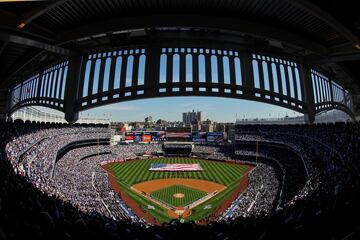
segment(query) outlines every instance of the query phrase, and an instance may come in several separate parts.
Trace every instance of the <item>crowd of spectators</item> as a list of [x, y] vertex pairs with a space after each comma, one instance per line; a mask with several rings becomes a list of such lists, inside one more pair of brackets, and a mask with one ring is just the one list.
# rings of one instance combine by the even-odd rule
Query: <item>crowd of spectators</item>
[[[237, 132], [240, 141], [260, 141], [286, 145], [300, 155], [307, 172], [308, 178], [302, 189], [281, 208], [273, 211], [279, 189], [282, 185], [280, 173], [289, 173], [282, 156], [274, 150], [261, 149], [263, 156], [279, 160], [265, 162], [259, 161], [251, 174], [249, 187], [236, 200], [222, 220], [203, 226], [191, 223], [181, 224], [176, 221], [162, 226], [143, 226], [140, 219], [133, 219], [119, 197], [113, 197], [104, 172], [98, 167], [101, 162], [116, 158], [122, 160], [135, 158], [142, 153], [153, 153], [161, 150], [161, 146], [156, 144], [136, 144], [112, 147], [106, 146], [90, 147], [86, 149], [87, 155], [75, 149], [56, 160], [56, 151], [63, 146], [74, 141], [92, 138], [106, 137], [109, 129], [103, 126], [59, 125], [15, 122], [16, 123], [0, 123], [0, 239], [76, 239], [80, 238], [99, 239], [105, 238], [118, 239], [182, 239], [187, 237], [215, 239], [273, 239], [274, 237], [288, 239], [358, 239], [360, 231], [358, 218], [360, 197], [359, 184], [359, 153], [360, 127], [358, 123], [318, 125], [276, 126], [242, 126]], [[208, 146], [199, 145], [194, 147], [194, 152], [207, 153], [211, 159], [228, 159], [229, 147], [215, 149]], [[100, 155], [92, 155], [101, 151], [110, 153]], [[78, 174], [86, 169], [86, 174]]]
[[131, 145], [121, 145], [115, 146], [103, 145], [99, 145], [83, 147], [70, 150], [58, 160], [55, 168], [53, 180], [56, 185], [55, 187], [64, 200], [69, 202], [80, 210], [87, 213], [96, 212], [107, 217], [115, 219], [129, 220], [138, 223], [145, 224], [144, 220], [138, 218], [126, 205], [112, 189], [109, 185], [107, 174], [101, 167], [101, 163], [112, 160], [119, 161], [124, 161], [131, 159], [139, 158], [139, 155], [145, 153], [153, 153], [162, 147], [157, 144], [149, 144], [140, 146], [136, 143]]
[[233, 220], [239, 217], [252, 217], [265, 216], [271, 214], [273, 211], [276, 203], [277, 197], [279, 191], [280, 185], [278, 177], [274, 168], [271, 164], [257, 163], [256, 167], [250, 172], [249, 181], [248, 187], [238, 197], [229, 208], [224, 215], [224, 220]]
[[238, 141], [255, 141], [275, 143], [280, 143], [288, 146], [297, 151], [302, 158], [308, 175], [308, 181], [305, 188], [293, 200], [310, 195], [308, 193], [322, 191], [326, 194], [329, 192], [339, 191], [342, 186], [347, 185], [354, 180], [358, 181], [359, 171], [358, 151], [359, 137], [360, 130], [358, 124], [339, 124], [301, 125], [282, 126], [272, 125], [258, 125], [238, 126], [237, 133], [237, 137]]

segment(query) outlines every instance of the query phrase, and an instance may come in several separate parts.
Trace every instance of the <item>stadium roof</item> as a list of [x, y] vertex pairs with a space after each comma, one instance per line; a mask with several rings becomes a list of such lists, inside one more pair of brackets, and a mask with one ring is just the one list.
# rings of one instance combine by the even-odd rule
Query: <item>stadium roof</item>
[[354, 12], [352, 3], [339, 0], [323, 1], [287, 0], [133, 0], [51, 0], [47, 1], [33, 1], [0, 3], [0, 89], [5, 90], [18, 81], [17, 75], [29, 73], [61, 57], [114, 45], [126, 45], [140, 43], [160, 38], [175, 41], [182, 38], [205, 39], [209, 41], [225, 41], [257, 49], [266, 49], [296, 56], [310, 63], [321, 64], [342, 78], [345, 86], [354, 93], [360, 93], [360, 16]]

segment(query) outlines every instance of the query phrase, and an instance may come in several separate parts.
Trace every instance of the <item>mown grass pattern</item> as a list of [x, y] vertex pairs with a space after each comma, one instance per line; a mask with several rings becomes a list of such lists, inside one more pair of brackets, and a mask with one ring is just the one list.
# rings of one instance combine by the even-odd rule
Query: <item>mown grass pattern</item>
[[[110, 165], [109, 168], [118, 180], [123, 182], [130, 186], [142, 182], [156, 179], [177, 178], [184, 178], [201, 179], [216, 182], [226, 186], [240, 178], [247, 169], [247, 166], [221, 162], [187, 158], [158, 158], [160, 159], [137, 160], [130, 161], [123, 163], [115, 163]], [[199, 163], [204, 170], [199, 172], [159, 172], [149, 171], [150, 165], [153, 163]]]
[[[181, 185], [174, 185], [152, 192], [151, 195], [152, 196], [173, 206], [178, 207], [183, 207], [207, 195], [207, 193], [203, 191], [198, 190], [188, 187]], [[177, 198], [173, 195], [177, 193], [181, 193], [184, 194], [184, 198]]]
[[[108, 165], [108, 169], [116, 178], [121, 188], [139, 204], [139, 207], [144, 209], [153, 216], [160, 222], [169, 222], [172, 218], [167, 214], [167, 210], [131, 190], [130, 187], [135, 184], [146, 181], [158, 179], [179, 178], [198, 179], [212, 181], [226, 186], [227, 188], [214, 197], [192, 209], [192, 214], [185, 221], [195, 221], [200, 220], [212, 214], [217, 207], [236, 189], [243, 175], [247, 171], [248, 166], [240, 164], [227, 163], [218, 161], [213, 161], [190, 158], [157, 158], [159, 159], [135, 160], [129, 161], [122, 163], [115, 163]], [[203, 169], [203, 171], [197, 172], [159, 172], [149, 171], [150, 165], [153, 163], [199, 163]], [[147, 209], [149, 205], [153, 205], [156, 209]], [[169, 193], [167, 198], [171, 198], [173, 194]], [[212, 207], [204, 209], [204, 207], [208, 205]]]

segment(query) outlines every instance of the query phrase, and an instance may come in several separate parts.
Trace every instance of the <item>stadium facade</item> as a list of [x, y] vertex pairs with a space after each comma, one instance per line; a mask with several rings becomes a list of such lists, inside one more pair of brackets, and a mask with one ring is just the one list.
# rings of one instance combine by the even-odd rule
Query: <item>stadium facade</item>
[[[85, 14], [88, 4], [84, 3], [74, 5], [62, 3], [32, 3], [36, 8], [30, 11], [20, 18], [16, 14], [16, 4], [6, 6], [2, 13], [2, 39], [3, 58], [14, 56], [12, 61], [8, 61], [1, 74], [2, 116], [8, 116], [21, 107], [36, 105], [44, 106], [64, 112], [67, 121], [76, 122], [80, 111], [112, 103], [145, 98], [172, 96], [216, 96], [251, 100], [268, 103], [287, 108], [304, 114], [307, 122], [314, 122], [316, 113], [338, 108], [354, 119], [359, 85], [352, 66], [358, 59], [359, 39], [347, 25], [319, 7], [306, 1], [278, 1], [269, 9], [264, 1], [256, 1], [252, 4], [236, 4], [223, 0], [219, 4], [216, 16], [211, 14], [215, 7], [206, 1], [196, 6], [187, 1], [169, 4], [159, 10], [157, 1], [150, 1], [146, 4], [147, 12], [157, 12], [153, 15], [143, 14], [141, 4], [126, 8], [118, 4], [98, 1], [100, 8], [91, 7], [92, 14]], [[21, 53], [15, 51], [19, 48], [23, 49]], [[95, 24], [86, 24], [87, 20]], [[262, 20], [262, 25], [256, 20]]]
[[[1, 109], [0, 132], [0, 239], [154, 239], [158, 240], [195, 238], [202, 239], [318, 239], [345, 240], [359, 239], [360, 185], [360, 123], [355, 121], [313, 125], [317, 115], [338, 110], [355, 120], [359, 110], [359, 61], [358, 14], [351, 14], [354, 6], [340, 1], [312, 3], [304, 0], [247, 0], [119, 1], [86, 1], [63, 0], [0, 4], [0, 105]], [[108, 124], [75, 124], [81, 111], [112, 103], [140, 99], [170, 96], [212, 96], [251, 100], [281, 106], [304, 114], [307, 124], [246, 124], [242, 122], [232, 125], [231, 143], [226, 143], [222, 132], [193, 132], [191, 127], [169, 127], [166, 132], [127, 131], [124, 137], [128, 144], [110, 146], [112, 129]], [[13, 112], [32, 106], [48, 107], [63, 112], [69, 124], [15, 120], [10, 118]]]

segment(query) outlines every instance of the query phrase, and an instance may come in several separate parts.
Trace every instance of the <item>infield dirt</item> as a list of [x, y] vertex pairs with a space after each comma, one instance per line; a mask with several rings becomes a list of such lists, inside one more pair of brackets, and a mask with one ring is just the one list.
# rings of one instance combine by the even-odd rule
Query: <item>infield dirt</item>
[[221, 191], [226, 188], [225, 186], [217, 183], [205, 180], [195, 179], [174, 178], [171, 178], [167, 179], [162, 179], [152, 180], [136, 184], [131, 187], [137, 190], [147, 193], [149, 193], [174, 185], [181, 185], [185, 186], [210, 193], [216, 191], [220, 192]]

